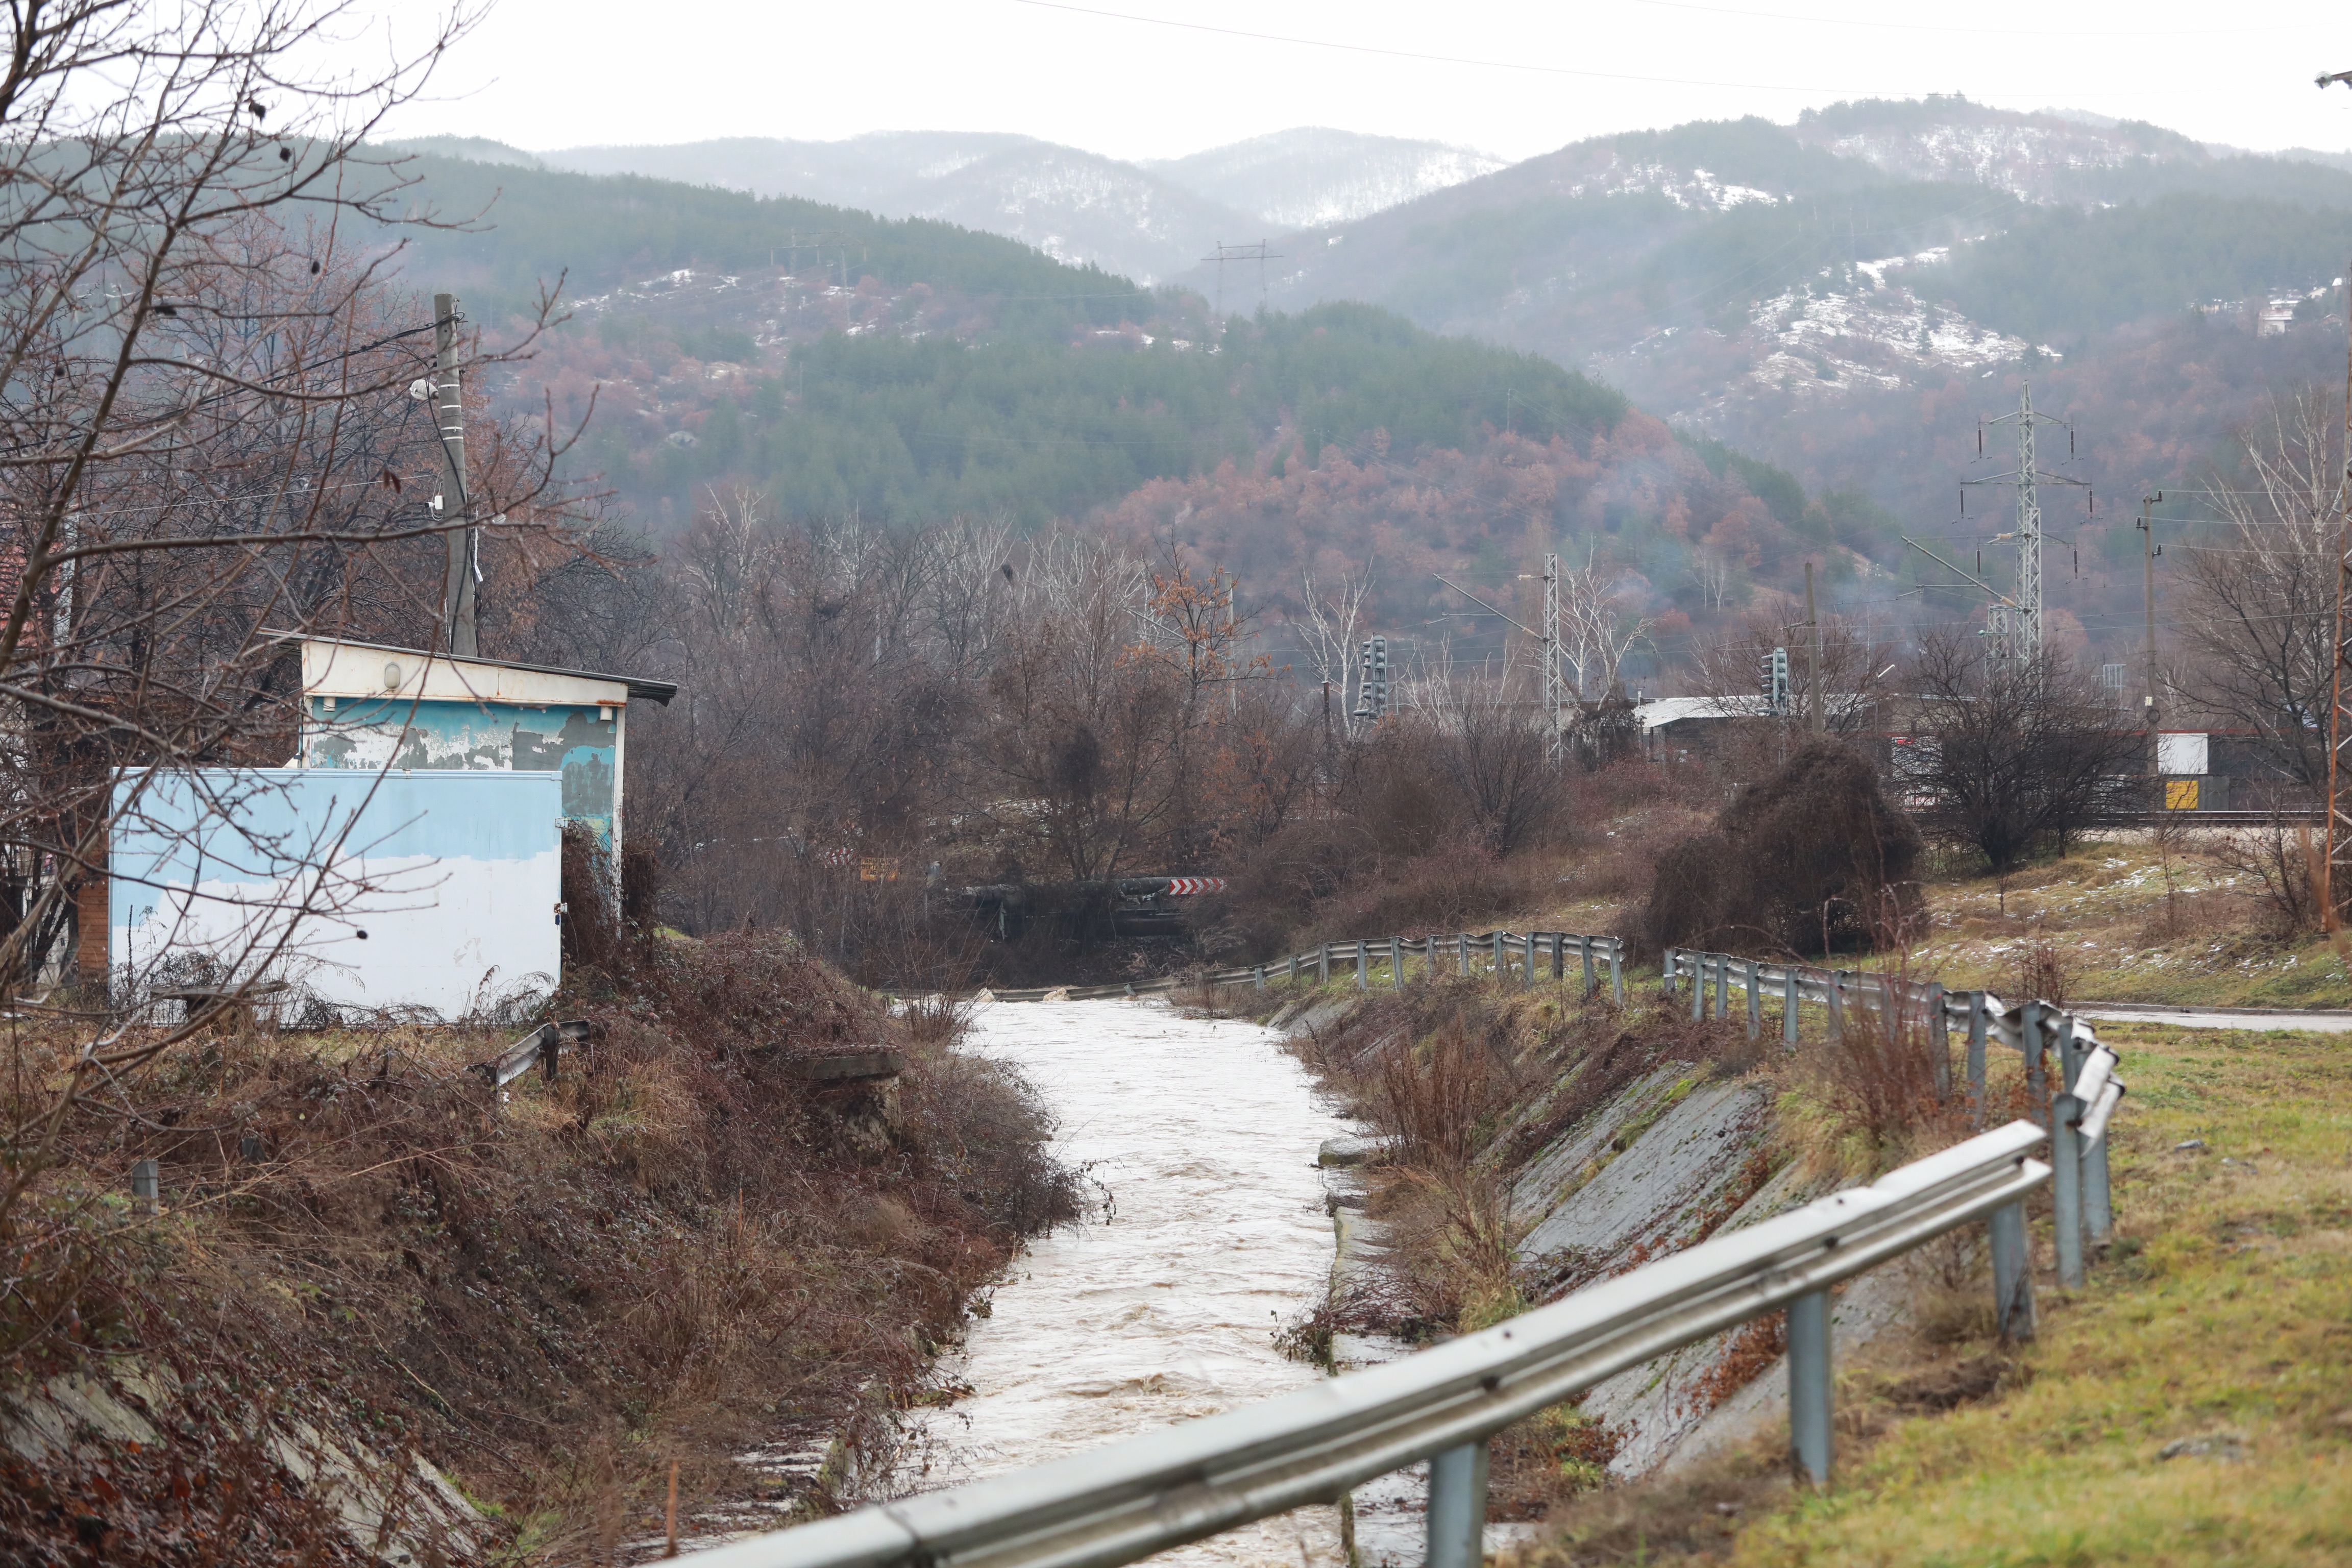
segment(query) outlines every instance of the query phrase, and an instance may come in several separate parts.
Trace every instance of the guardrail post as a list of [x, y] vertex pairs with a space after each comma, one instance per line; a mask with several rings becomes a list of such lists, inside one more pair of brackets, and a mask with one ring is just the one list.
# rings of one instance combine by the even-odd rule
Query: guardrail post
[[1747, 1033], [1748, 1039], [1755, 1041], [1760, 1037], [1761, 1026], [1760, 967], [1758, 962], [1751, 959], [1747, 963], [1745, 984], [1747, 994], [1748, 1028]]
[[1793, 1051], [1799, 1043], [1801, 987], [1801, 966], [1791, 963], [1784, 968], [1782, 1038], [1784, 1046]]
[[1469, 953], [1470, 936], [1466, 931], [1457, 935], [1457, 970], [1460, 976], [1466, 979], [1470, 974]]
[[1670, 945], [1664, 949], [1662, 963], [1662, 981], [1664, 996], [1671, 1001], [1675, 994], [1675, 979], [1677, 950]]
[[1391, 935], [1388, 941], [1391, 974], [1391, 989], [1400, 992], [1404, 988], [1405, 979], [1403, 971], [1404, 943], [1401, 935]]
[[2045, 1049], [2042, 1005], [2039, 1001], [2030, 1000], [2021, 1005], [2020, 1043], [2025, 1062], [2029, 1102], [2035, 1120], [2045, 1120], [2049, 1108], [2049, 1098], [2044, 1064]]
[[1791, 1300], [1786, 1310], [1786, 1333], [1790, 1385], [1790, 1457], [1795, 1477], [1818, 1488], [1828, 1484], [1832, 1461], [1832, 1369], [1829, 1293], [1822, 1289]]
[[1262, 963], [1255, 966], [1255, 987], [1257, 992], [1262, 993], [1265, 990], [1265, 966]]
[[[2105, 1136], [2094, 1142], [2083, 1138], [2077, 1129], [2076, 1135], [2082, 1180], [2082, 1220], [2084, 1237], [2089, 1243], [2105, 1244], [2112, 1234], [2112, 1208]], [[2074, 1092], [2092, 1053], [2084, 1047], [2072, 1016], [2061, 1016], [2063, 1079], [2077, 1108], [2071, 1121], [2078, 1122], [2093, 1107]]]
[[1566, 938], [1564, 933], [1553, 932], [1550, 937], [1551, 978], [1556, 984], [1565, 979], [1565, 955], [1564, 949]]
[[1727, 1020], [1730, 1015], [1728, 1007], [1732, 963], [1729, 955], [1718, 955], [1716, 960], [1716, 992], [1715, 1015], [1718, 1020]]
[[1832, 1042], [1842, 1041], [1843, 1031], [1843, 1001], [1845, 971], [1837, 969], [1828, 970], [1828, 1038]]
[[1707, 976], [1707, 955], [1703, 952], [1692, 954], [1691, 1018], [1701, 1021], [1706, 1016]]
[[1483, 1540], [1487, 1490], [1488, 1447], [1483, 1440], [1438, 1453], [1430, 1460], [1426, 1568], [1479, 1568], [1484, 1557]]
[[1622, 961], [1623, 944], [1622, 939], [1612, 939], [1610, 953], [1612, 995], [1613, 1002], [1620, 1006], [1623, 1005], [1625, 998], [1622, 972]]
[[2080, 1099], [2063, 1092], [2053, 1097], [2051, 1103], [2051, 1140], [2053, 1169], [2053, 1242], [2059, 1282], [2063, 1289], [2079, 1289], [2084, 1282], [2083, 1239], [2083, 1163], [2080, 1134], [2076, 1125], [2084, 1111]]
[[132, 1212], [139, 1214], [153, 1214], [158, 1210], [160, 1195], [159, 1162], [152, 1158], [143, 1158], [135, 1162], [131, 1169], [131, 1182]]
[[2055, 1011], [2047, 1016], [2044, 1027], [2057, 1037], [2062, 1089], [2052, 1098], [2050, 1124], [2053, 1167], [2053, 1242], [2059, 1279], [2062, 1289], [2077, 1289], [2084, 1283], [2083, 1146], [2078, 1125], [2086, 1109], [2072, 1089], [2078, 1066], [2071, 1016]]
[[2029, 1232], [2022, 1201], [1994, 1209], [1988, 1219], [1996, 1300], [1996, 1326], [2000, 1339], [2017, 1343], [2035, 1338], [2036, 1318], [2032, 1287]]
[[1948, 1054], [1949, 1045], [1945, 988], [1941, 981], [1930, 981], [1927, 986], [1927, 1005], [1936, 1086], [1939, 1100], [1948, 1103], [1951, 1087]]
[[1987, 1043], [1989, 1022], [1984, 991], [1969, 992], [1969, 1037], [1967, 1068], [1972, 1102], [1972, 1127], [1981, 1131], [1986, 1112], [1987, 1087]]
[[1360, 992], [1369, 989], [1369, 942], [1360, 938], [1355, 943], [1356, 973], [1356, 983]]
[[1327, 942], [1319, 944], [1317, 962], [1318, 965], [1318, 985], [1328, 984], [1331, 951], [1331, 943]]
[[1505, 932], [1498, 929], [1491, 934], [1490, 973], [1498, 981], [1504, 976], [1506, 953], [1505, 942]]
[[1580, 934], [1578, 938], [1583, 981], [1582, 996], [1589, 998], [1598, 988], [1592, 948], [1592, 941], [1590, 935]]
[[2099, 1139], [2088, 1144], [2083, 1152], [2084, 1230], [2092, 1243], [2103, 1246], [2111, 1239], [2113, 1226], [2111, 1193], [2107, 1163], [2107, 1137], [2104, 1131]]

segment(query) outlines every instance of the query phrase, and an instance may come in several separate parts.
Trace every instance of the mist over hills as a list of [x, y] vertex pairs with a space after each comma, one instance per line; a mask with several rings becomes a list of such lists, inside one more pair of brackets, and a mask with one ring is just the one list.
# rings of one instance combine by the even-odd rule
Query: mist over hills
[[1169, 161], [1133, 163], [1018, 134], [888, 131], [828, 142], [743, 137], [671, 145], [586, 146], [535, 153], [474, 138], [434, 137], [392, 145], [469, 161], [602, 174], [631, 174], [763, 195], [794, 197], [893, 217], [928, 217], [1017, 239], [1066, 262], [1097, 265], [1149, 283], [1192, 268], [1217, 245], [1263, 237], [1269, 230], [1349, 220], [1502, 166], [1502, 161], [1463, 147], [1303, 127]]
[[1257, 137], [1172, 160], [1144, 161], [1140, 166], [1249, 215], [1287, 228], [1344, 223], [1507, 166], [1507, 161], [1465, 147], [1317, 128], [1299, 128]]
[[[2112, 492], [2179, 481], [2279, 379], [2324, 372], [2323, 341], [2343, 345], [2341, 276], [2352, 247], [2352, 172], [2312, 155], [2220, 152], [2154, 125], [1991, 110], [1958, 98], [1835, 105], [1785, 126], [1751, 119], [1591, 139], [1357, 220], [1291, 233], [1276, 243], [1291, 260], [1269, 291], [1277, 309], [1342, 298], [1379, 302], [1434, 331], [1475, 335], [1546, 355], [1619, 386], [1646, 409], [1780, 462], [1818, 490], [1857, 489], [1906, 517], [1943, 519], [1974, 445], [1974, 416], [2011, 407], [2029, 374], [2055, 409], [2132, 406], [2135, 427], [2085, 432]], [[2172, 398], [2126, 397], [2116, 377], [2147, 377], [2152, 357]], [[2254, 340], [2267, 308], [2278, 336]]]
[[[1629, 601], [1684, 641], [1790, 588], [1811, 556], [1842, 602], [1904, 620], [1918, 612], [1905, 531], [1966, 552], [2005, 526], [1998, 496], [1958, 517], [1958, 482], [2007, 464], [1975, 448], [1978, 419], [2011, 410], [2030, 380], [2037, 407], [2076, 425], [2078, 490], [2047, 505], [2067, 557], [2051, 563], [2052, 623], [2085, 650], [2127, 642], [2137, 627], [2137, 536], [2120, 498], [2192, 486], [2278, 389], [2342, 376], [2344, 256], [2352, 249], [2352, 173], [2324, 155], [2240, 153], [2146, 125], [1935, 100], [1837, 105], [1785, 126], [1750, 119], [1598, 138], [1483, 174], [1458, 151], [1298, 131], [1144, 170], [1022, 138], [900, 132], [834, 143], [730, 142], [537, 155], [487, 143], [430, 143], [418, 199], [491, 215], [486, 228], [418, 236], [412, 271], [460, 281], [478, 308], [568, 267], [580, 313], [534, 367], [576, 415], [594, 384], [606, 388], [589, 450], [627, 515], [659, 532], [681, 525], [724, 486], [751, 485], [798, 515], [1105, 518], [1156, 537], [1205, 530], [1259, 573], [1410, 563], [1507, 594], [1534, 554], [1556, 547], [1623, 572]], [[1214, 273], [1196, 266], [1169, 285], [1065, 259], [1000, 232], [1040, 212], [1077, 212], [1139, 248], [1199, 257], [1244, 208], [1356, 214], [1273, 232], [1272, 313], [1253, 327], [1214, 319]], [[1444, 626], [1442, 608], [1402, 582], [1383, 588], [1384, 615]], [[555, 169], [553, 159], [625, 163], [665, 155], [667, 177]], [[891, 217], [852, 206], [877, 193], [967, 217]], [[752, 193], [766, 179], [838, 193], [838, 203]]]

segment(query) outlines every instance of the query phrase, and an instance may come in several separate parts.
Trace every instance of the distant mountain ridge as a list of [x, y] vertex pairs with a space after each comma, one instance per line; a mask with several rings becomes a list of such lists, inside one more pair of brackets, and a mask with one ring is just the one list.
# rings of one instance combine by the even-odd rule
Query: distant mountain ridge
[[[2252, 331], [2276, 298], [2292, 303], [2298, 322], [2343, 309], [2335, 283], [2352, 239], [2352, 173], [2320, 154], [2218, 152], [2163, 127], [2056, 111], [2024, 113], [1939, 97], [1834, 104], [1784, 125], [1752, 118], [1592, 138], [1365, 216], [1281, 234], [1269, 303], [1291, 310], [1338, 299], [1381, 304], [1431, 330], [1484, 337], [1605, 378], [1646, 408], [1775, 456], [1820, 487], [1865, 486], [1883, 504], [1904, 504], [1942, 476], [1868, 472], [1820, 422], [1855, 402], [1922, 396], [1958, 374], [1975, 381], [2092, 354], [2126, 327], [2200, 313]], [[1179, 280], [1206, 289], [1205, 268]]]
[[541, 166], [588, 174], [633, 174], [771, 196], [787, 195], [899, 217], [929, 217], [1020, 240], [1067, 263], [1096, 265], [1150, 283], [1192, 268], [1219, 243], [1254, 239], [1269, 231], [1349, 219], [1503, 166], [1498, 159], [1463, 147], [1306, 127], [1175, 160], [1138, 164], [1013, 133], [877, 132], [835, 142], [735, 138], [665, 146], [587, 146], [530, 154], [484, 142], [482, 153], [418, 142], [416, 150], [507, 163], [534, 158]]
[[1290, 228], [1347, 222], [1507, 166], [1507, 161], [1466, 147], [1307, 126], [1265, 135], [1175, 159], [1145, 161], [1139, 165], [1235, 209]]

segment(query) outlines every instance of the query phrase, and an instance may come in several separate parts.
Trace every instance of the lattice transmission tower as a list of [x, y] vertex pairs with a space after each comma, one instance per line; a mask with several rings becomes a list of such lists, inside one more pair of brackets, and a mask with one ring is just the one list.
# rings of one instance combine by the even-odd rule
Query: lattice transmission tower
[[1542, 620], [1543, 669], [1543, 700], [1549, 727], [1551, 753], [1556, 764], [1565, 756], [1567, 743], [1567, 710], [1571, 699], [1568, 688], [1561, 633], [1561, 562], [1557, 553], [1547, 553], [1544, 565], [1544, 605]]
[[1203, 262], [1215, 264], [1217, 268], [1216, 313], [1223, 317], [1223, 289], [1226, 264], [1238, 261], [1256, 261], [1262, 310], [1267, 301], [1267, 280], [1265, 262], [1282, 258], [1281, 254], [1273, 252], [1265, 240], [1246, 245], [1228, 245], [1221, 241], [1215, 243], [1213, 255], [1202, 258]]
[[1979, 423], [1979, 457], [1983, 452], [1983, 428], [2015, 424], [2019, 433], [2019, 465], [2011, 473], [1963, 481], [1962, 510], [1965, 514], [1965, 488], [1976, 485], [2013, 485], [2017, 490], [2017, 521], [2013, 532], [1997, 536], [1995, 542], [2014, 540], [2020, 551], [2015, 595], [1998, 596], [1988, 611], [1989, 657], [2021, 662], [2036, 657], [2043, 647], [2042, 518], [2038, 495], [2039, 484], [2061, 484], [2090, 488], [2085, 480], [2048, 472], [2038, 468], [2037, 426], [2047, 425], [2067, 429], [2070, 460], [2074, 455], [2074, 440], [2071, 425], [2032, 410], [2030, 384], [2021, 391], [2019, 412]]

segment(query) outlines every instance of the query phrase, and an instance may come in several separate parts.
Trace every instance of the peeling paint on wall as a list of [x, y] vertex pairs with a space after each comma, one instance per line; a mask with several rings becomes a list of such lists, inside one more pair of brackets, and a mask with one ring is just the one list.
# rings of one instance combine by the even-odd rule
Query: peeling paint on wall
[[303, 765], [312, 769], [478, 772], [542, 769], [562, 774], [562, 816], [593, 826], [608, 846], [614, 841], [617, 752], [616, 721], [599, 717], [596, 707], [529, 707], [489, 701], [345, 700], [332, 711], [316, 696], [310, 699], [304, 742]]

